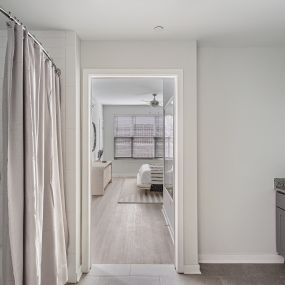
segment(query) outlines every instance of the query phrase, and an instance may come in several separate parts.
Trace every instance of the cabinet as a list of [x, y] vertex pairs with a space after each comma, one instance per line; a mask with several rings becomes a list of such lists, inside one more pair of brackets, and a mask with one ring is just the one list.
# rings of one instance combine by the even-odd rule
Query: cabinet
[[91, 181], [92, 195], [104, 195], [104, 192], [108, 184], [111, 183], [112, 179], [112, 162], [108, 161], [110, 162], [94, 162], [92, 165], [92, 177]]
[[278, 192], [276, 194], [276, 206], [277, 204], [276, 211], [276, 232], [277, 252], [284, 257], [285, 257], [285, 194]]

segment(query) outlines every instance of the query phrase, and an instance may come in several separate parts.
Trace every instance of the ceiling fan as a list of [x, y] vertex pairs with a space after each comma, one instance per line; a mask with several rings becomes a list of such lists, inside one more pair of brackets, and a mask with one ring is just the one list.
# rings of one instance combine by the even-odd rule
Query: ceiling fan
[[156, 98], [157, 94], [155, 93], [152, 94], [153, 98], [152, 100], [143, 100], [143, 101], [152, 107], [161, 107], [163, 106], [161, 102], [159, 102]]

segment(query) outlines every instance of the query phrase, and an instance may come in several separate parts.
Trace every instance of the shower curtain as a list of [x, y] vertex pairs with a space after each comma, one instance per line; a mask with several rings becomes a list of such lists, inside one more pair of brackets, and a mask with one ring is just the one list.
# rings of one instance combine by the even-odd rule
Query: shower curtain
[[60, 79], [55, 68], [40, 48], [27, 34], [23, 27], [11, 22], [8, 25], [8, 37], [3, 88], [3, 143], [4, 165], [3, 177], [4, 195], [4, 233], [3, 274], [5, 285], [61, 285], [67, 282], [67, 251], [68, 235], [65, 206], [62, 155], [60, 104]]

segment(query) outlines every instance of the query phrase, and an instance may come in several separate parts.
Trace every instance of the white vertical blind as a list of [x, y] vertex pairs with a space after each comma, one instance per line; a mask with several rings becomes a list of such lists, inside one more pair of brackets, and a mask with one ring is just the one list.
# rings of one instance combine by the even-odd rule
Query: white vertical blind
[[114, 119], [114, 133], [115, 137], [132, 137], [133, 135], [133, 120], [132, 116], [115, 116]]
[[144, 137], [140, 138], [136, 137], [133, 140], [133, 158], [154, 158], [155, 156], [155, 139], [150, 137]]
[[114, 158], [156, 158], [163, 157], [163, 117], [158, 115], [119, 115], [114, 117]]
[[131, 158], [132, 156], [132, 139], [130, 138], [115, 138], [115, 157], [118, 158]]

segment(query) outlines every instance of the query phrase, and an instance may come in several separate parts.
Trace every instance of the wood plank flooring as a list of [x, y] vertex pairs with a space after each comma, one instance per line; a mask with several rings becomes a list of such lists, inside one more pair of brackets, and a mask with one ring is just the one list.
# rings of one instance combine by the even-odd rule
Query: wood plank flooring
[[122, 187], [126, 178], [114, 178], [113, 181], [107, 188], [104, 196], [92, 196], [92, 216], [91, 247], [91, 262], [94, 264], [172, 264], [174, 257], [174, 247], [166, 224], [162, 213], [160, 204], [119, 204], [118, 201]]

